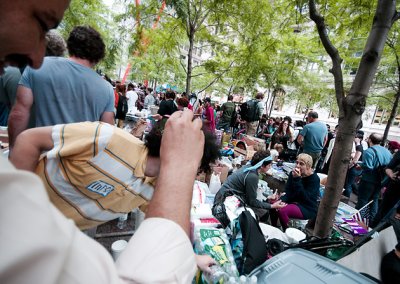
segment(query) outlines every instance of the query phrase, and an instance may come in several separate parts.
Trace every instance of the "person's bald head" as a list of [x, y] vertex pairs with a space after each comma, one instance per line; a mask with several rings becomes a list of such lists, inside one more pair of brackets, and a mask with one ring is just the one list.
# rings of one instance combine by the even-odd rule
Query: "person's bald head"
[[372, 145], [377, 145], [381, 143], [383, 139], [383, 136], [381, 134], [377, 133], [372, 133], [372, 135], [371, 133], [369, 137], [369, 141], [372, 147]]
[[68, 7], [70, 0], [0, 0], [0, 75], [3, 71], [3, 68], [7, 65], [12, 65], [20, 67], [27, 65], [37, 68], [41, 67], [46, 48], [45, 34], [51, 29], [57, 27], [63, 16], [65, 9]]

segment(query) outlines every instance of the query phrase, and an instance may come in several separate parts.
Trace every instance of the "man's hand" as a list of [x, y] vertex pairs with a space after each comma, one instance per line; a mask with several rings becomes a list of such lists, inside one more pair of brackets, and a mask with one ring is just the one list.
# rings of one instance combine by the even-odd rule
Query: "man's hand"
[[208, 255], [197, 255], [196, 253], [196, 262], [199, 269], [204, 272], [211, 273], [211, 271], [210, 266], [215, 265], [217, 265], [216, 261], [211, 257]]
[[203, 154], [204, 144], [204, 135], [201, 129], [203, 123], [198, 119], [193, 119], [193, 111], [188, 110], [174, 112], [166, 123], [162, 139], [160, 152], [161, 166], [166, 165], [174, 167], [180, 171], [189, 166], [191, 170], [197, 171], [199, 165]]
[[201, 120], [197, 119], [193, 120], [193, 112], [188, 110], [174, 112], [166, 123], [162, 139], [160, 151], [160, 172], [155, 192], [149, 206], [146, 218], [156, 217], [165, 218], [175, 222], [180, 225], [185, 232], [189, 235], [190, 225], [190, 209], [192, 197], [194, 180], [203, 154], [204, 144], [204, 135], [201, 129], [202, 125]]

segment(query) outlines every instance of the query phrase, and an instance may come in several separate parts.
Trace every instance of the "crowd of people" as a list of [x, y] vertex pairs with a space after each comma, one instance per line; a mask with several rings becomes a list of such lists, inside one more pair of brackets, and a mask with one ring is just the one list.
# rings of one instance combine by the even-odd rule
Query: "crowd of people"
[[[0, 1], [0, 73], [3, 85], [1, 96], [7, 98], [0, 106], [4, 111], [0, 118], [8, 123], [9, 139], [9, 161], [0, 156], [0, 237], [0, 283], [69, 283], [82, 282], [105, 283], [118, 282], [141, 283], [145, 282], [190, 283], [198, 267], [205, 272], [215, 262], [210, 258], [195, 255], [189, 237], [189, 222], [193, 183], [199, 168], [208, 171], [220, 154], [214, 135], [216, 129], [238, 135], [242, 133], [264, 139], [267, 150], [258, 151], [247, 165], [230, 175], [216, 195], [213, 210], [216, 215], [220, 214], [224, 199], [230, 195], [237, 195], [254, 210], [260, 221], [267, 221], [286, 229], [290, 219], [311, 219], [317, 216], [320, 180], [316, 172], [328, 171], [336, 133], [318, 119], [318, 112], [310, 111], [307, 115], [307, 122], [299, 121], [293, 122], [290, 117], [272, 118], [264, 114], [263, 93], [257, 93], [252, 100], [236, 105], [231, 94], [220, 107], [209, 96], [202, 99], [184, 93], [178, 94], [170, 89], [160, 92], [141, 84], [114, 82], [102, 77], [92, 69], [104, 58], [106, 48], [99, 32], [88, 26], [76, 26], [65, 43], [60, 36], [46, 39], [49, 30], [57, 27], [70, 1]], [[400, 145], [393, 142], [389, 143], [389, 149], [380, 145], [382, 141], [381, 135], [374, 133], [368, 136], [367, 146], [363, 145], [363, 133], [359, 130], [354, 139], [354, 149], [348, 171], [344, 194], [349, 197], [359, 179], [357, 209], [371, 201], [371, 223], [376, 226], [399, 202]], [[114, 219], [143, 204], [147, 205], [146, 218], [129, 242], [128, 246], [116, 263], [102, 246], [81, 231]], [[296, 165], [290, 174], [285, 189], [285, 195], [274, 194], [265, 201], [256, 200], [259, 174], [267, 173], [273, 161], [294, 161]], [[153, 117], [157, 123], [142, 141], [122, 129], [127, 115], [154, 107], [159, 108]], [[387, 180], [382, 202], [378, 205], [383, 179]], [[386, 177], [380, 175], [380, 168], [385, 168]], [[65, 47], [68, 51], [68, 57], [64, 57]], [[400, 220], [400, 212], [397, 206], [397, 216]]]

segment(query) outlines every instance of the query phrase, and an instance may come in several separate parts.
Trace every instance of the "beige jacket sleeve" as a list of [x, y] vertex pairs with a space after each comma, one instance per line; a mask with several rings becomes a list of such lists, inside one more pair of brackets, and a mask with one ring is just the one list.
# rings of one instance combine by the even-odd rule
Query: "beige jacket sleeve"
[[190, 283], [189, 279], [194, 276], [196, 269], [194, 254], [188, 238], [181, 228], [176, 224], [165, 219], [148, 219], [143, 222], [140, 228], [131, 239], [125, 252], [121, 256], [116, 266], [109, 253], [100, 244], [86, 236], [74, 225], [73, 221], [67, 219], [51, 204], [42, 183], [38, 177], [29, 172], [17, 170], [4, 158], [0, 158], [0, 283], [149, 283]]

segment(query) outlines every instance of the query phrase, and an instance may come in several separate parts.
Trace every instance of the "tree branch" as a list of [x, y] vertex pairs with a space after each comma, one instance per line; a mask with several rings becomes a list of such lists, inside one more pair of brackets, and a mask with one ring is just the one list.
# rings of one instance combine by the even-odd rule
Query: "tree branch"
[[399, 20], [400, 16], [400, 12], [396, 11], [395, 12], [395, 13], [392, 19], [392, 24], [398, 20]]
[[187, 74], [187, 70], [185, 65], [183, 64], [181, 59], [180, 58], [179, 62], [185, 73]]
[[229, 70], [232, 66], [234, 62], [235, 61], [232, 61], [229, 66], [229, 67], [224, 70], [216, 77], [206, 86], [197, 93], [200, 93], [204, 91], [212, 85], [218, 80], [227, 72], [229, 71]]
[[334, 78], [335, 89], [336, 99], [339, 106], [343, 104], [342, 103], [344, 98], [343, 77], [341, 66], [343, 60], [340, 56], [338, 51], [331, 42], [329, 38], [328, 33], [324, 19], [317, 11], [316, 5], [314, 0], [309, 0], [309, 9], [310, 17], [315, 23], [322, 43], [326, 51], [332, 60], [333, 66], [330, 72], [333, 74]]

